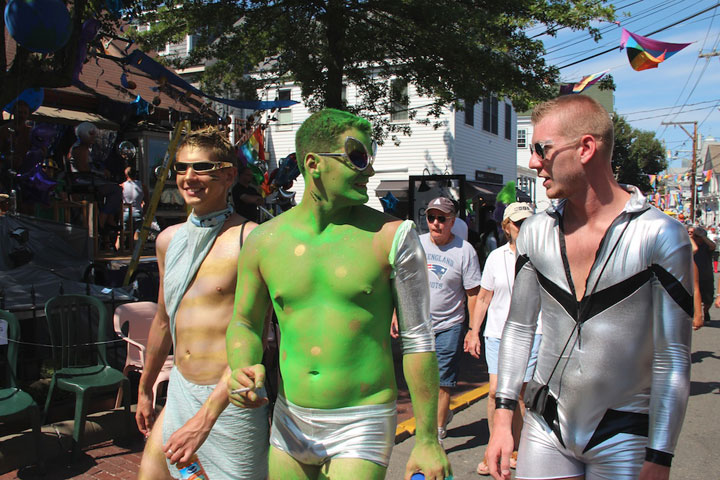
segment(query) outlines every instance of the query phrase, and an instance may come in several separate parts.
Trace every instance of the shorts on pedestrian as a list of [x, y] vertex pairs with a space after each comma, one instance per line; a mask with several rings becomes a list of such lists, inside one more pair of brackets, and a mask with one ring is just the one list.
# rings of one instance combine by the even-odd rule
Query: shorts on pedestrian
[[[500, 342], [501, 339], [492, 337], [485, 337], [485, 356], [488, 367], [488, 373], [491, 374], [497, 375], [498, 371], [498, 362]], [[542, 338], [543, 335], [535, 334], [531, 354], [529, 359], [524, 378], [524, 382], [529, 382], [532, 378], [536, 366], [539, 349]]]
[[445, 330], [439, 332], [435, 332], [435, 347], [439, 370], [439, 386], [448, 388], [455, 387], [457, 383], [457, 374], [461, 351], [460, 344], [461, 338], [462, 324], [456, 324]]

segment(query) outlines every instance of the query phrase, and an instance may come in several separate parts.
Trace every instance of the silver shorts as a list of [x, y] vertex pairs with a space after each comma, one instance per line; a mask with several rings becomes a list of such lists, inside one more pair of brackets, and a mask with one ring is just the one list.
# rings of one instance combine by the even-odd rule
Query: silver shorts
[[579, 455], [562, 446], [544, 420], [534, 412], [527, 410], [518, 451], [518, 460], [515, 479], [535, 479], [540, 480], [584, 476], [586, 480], [637, 480], [644, 460], [648, 439], [644, 436], [622, 433], [617, 434], [585, 452]]
[[329, 409], [308, 408], [294, 405], [282, 396], [278, 396], [275, 406], [270, 438], [270, 445], [288, 454], [301, 463], [309, 465], [321, 465], [335, 458], [356, 458], [366, 460], [387, 467], [394, 443], [397, 420], [396, 402], [378, 405], [368, 405]]

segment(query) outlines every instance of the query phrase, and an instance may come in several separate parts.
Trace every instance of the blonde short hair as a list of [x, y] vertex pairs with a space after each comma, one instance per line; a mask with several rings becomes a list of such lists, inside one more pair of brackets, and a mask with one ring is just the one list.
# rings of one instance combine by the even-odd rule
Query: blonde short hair
[[551, 115], [557, 115], [560, 119], [562, 129], [566, 138], [578, 138], [584, 135], [591, 135], [602, 143], [601, 148], [607, 152], [611, 158], [614, 142], [614, 127], [609, 113], [599, 102], [585, 95], [564, 95], [537, 105], [533, 110], [531, 118], [532, 125], [536, 125], [543, 119]]

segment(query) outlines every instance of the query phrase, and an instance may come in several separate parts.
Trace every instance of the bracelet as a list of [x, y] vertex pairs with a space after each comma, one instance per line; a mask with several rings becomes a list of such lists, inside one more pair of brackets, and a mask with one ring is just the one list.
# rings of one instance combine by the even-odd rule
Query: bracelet
[[512, 411], [516, 410], [518, 404], [518, 400], [513, 400], [508, 398], [496, 397], [495, 401], [495, 405], [496, 409], [507, 409]]
[[673, 458], [673, 454], [649, 448], [646, 447], [645, 461], [668, 467], [670, 467]]

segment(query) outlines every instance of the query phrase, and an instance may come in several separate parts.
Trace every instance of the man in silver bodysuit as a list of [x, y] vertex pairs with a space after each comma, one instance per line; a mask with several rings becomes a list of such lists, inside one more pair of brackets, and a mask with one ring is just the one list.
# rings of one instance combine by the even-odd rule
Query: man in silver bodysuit
[[692, 289], [691, 250], [689, 238], [682, 225], [651, 206], [636, 188], [618, 185], [611, 169], [613, 126], [607, 111], [590, 97], [573, 95], [560, 97], [535, 107], [532, 118], [534, 127], [530, 166], [538, 171], [550, 198], [561, 199], [553, 207], [524, 221], [519, 235], [515, 287], [500, 349], [494, 428], [487, 451], [488, 464], [495, 479], [510, 479], [509, 459], [513, 449], [511, 423], [531, 347], [538, 311], [542, 308], [544, 334], [536, 369], [525, 395], [528, 412], [520, 443], [516, 479], [559, 479], [668, 480], [670, 464], [684, 417], [689, 390]]

